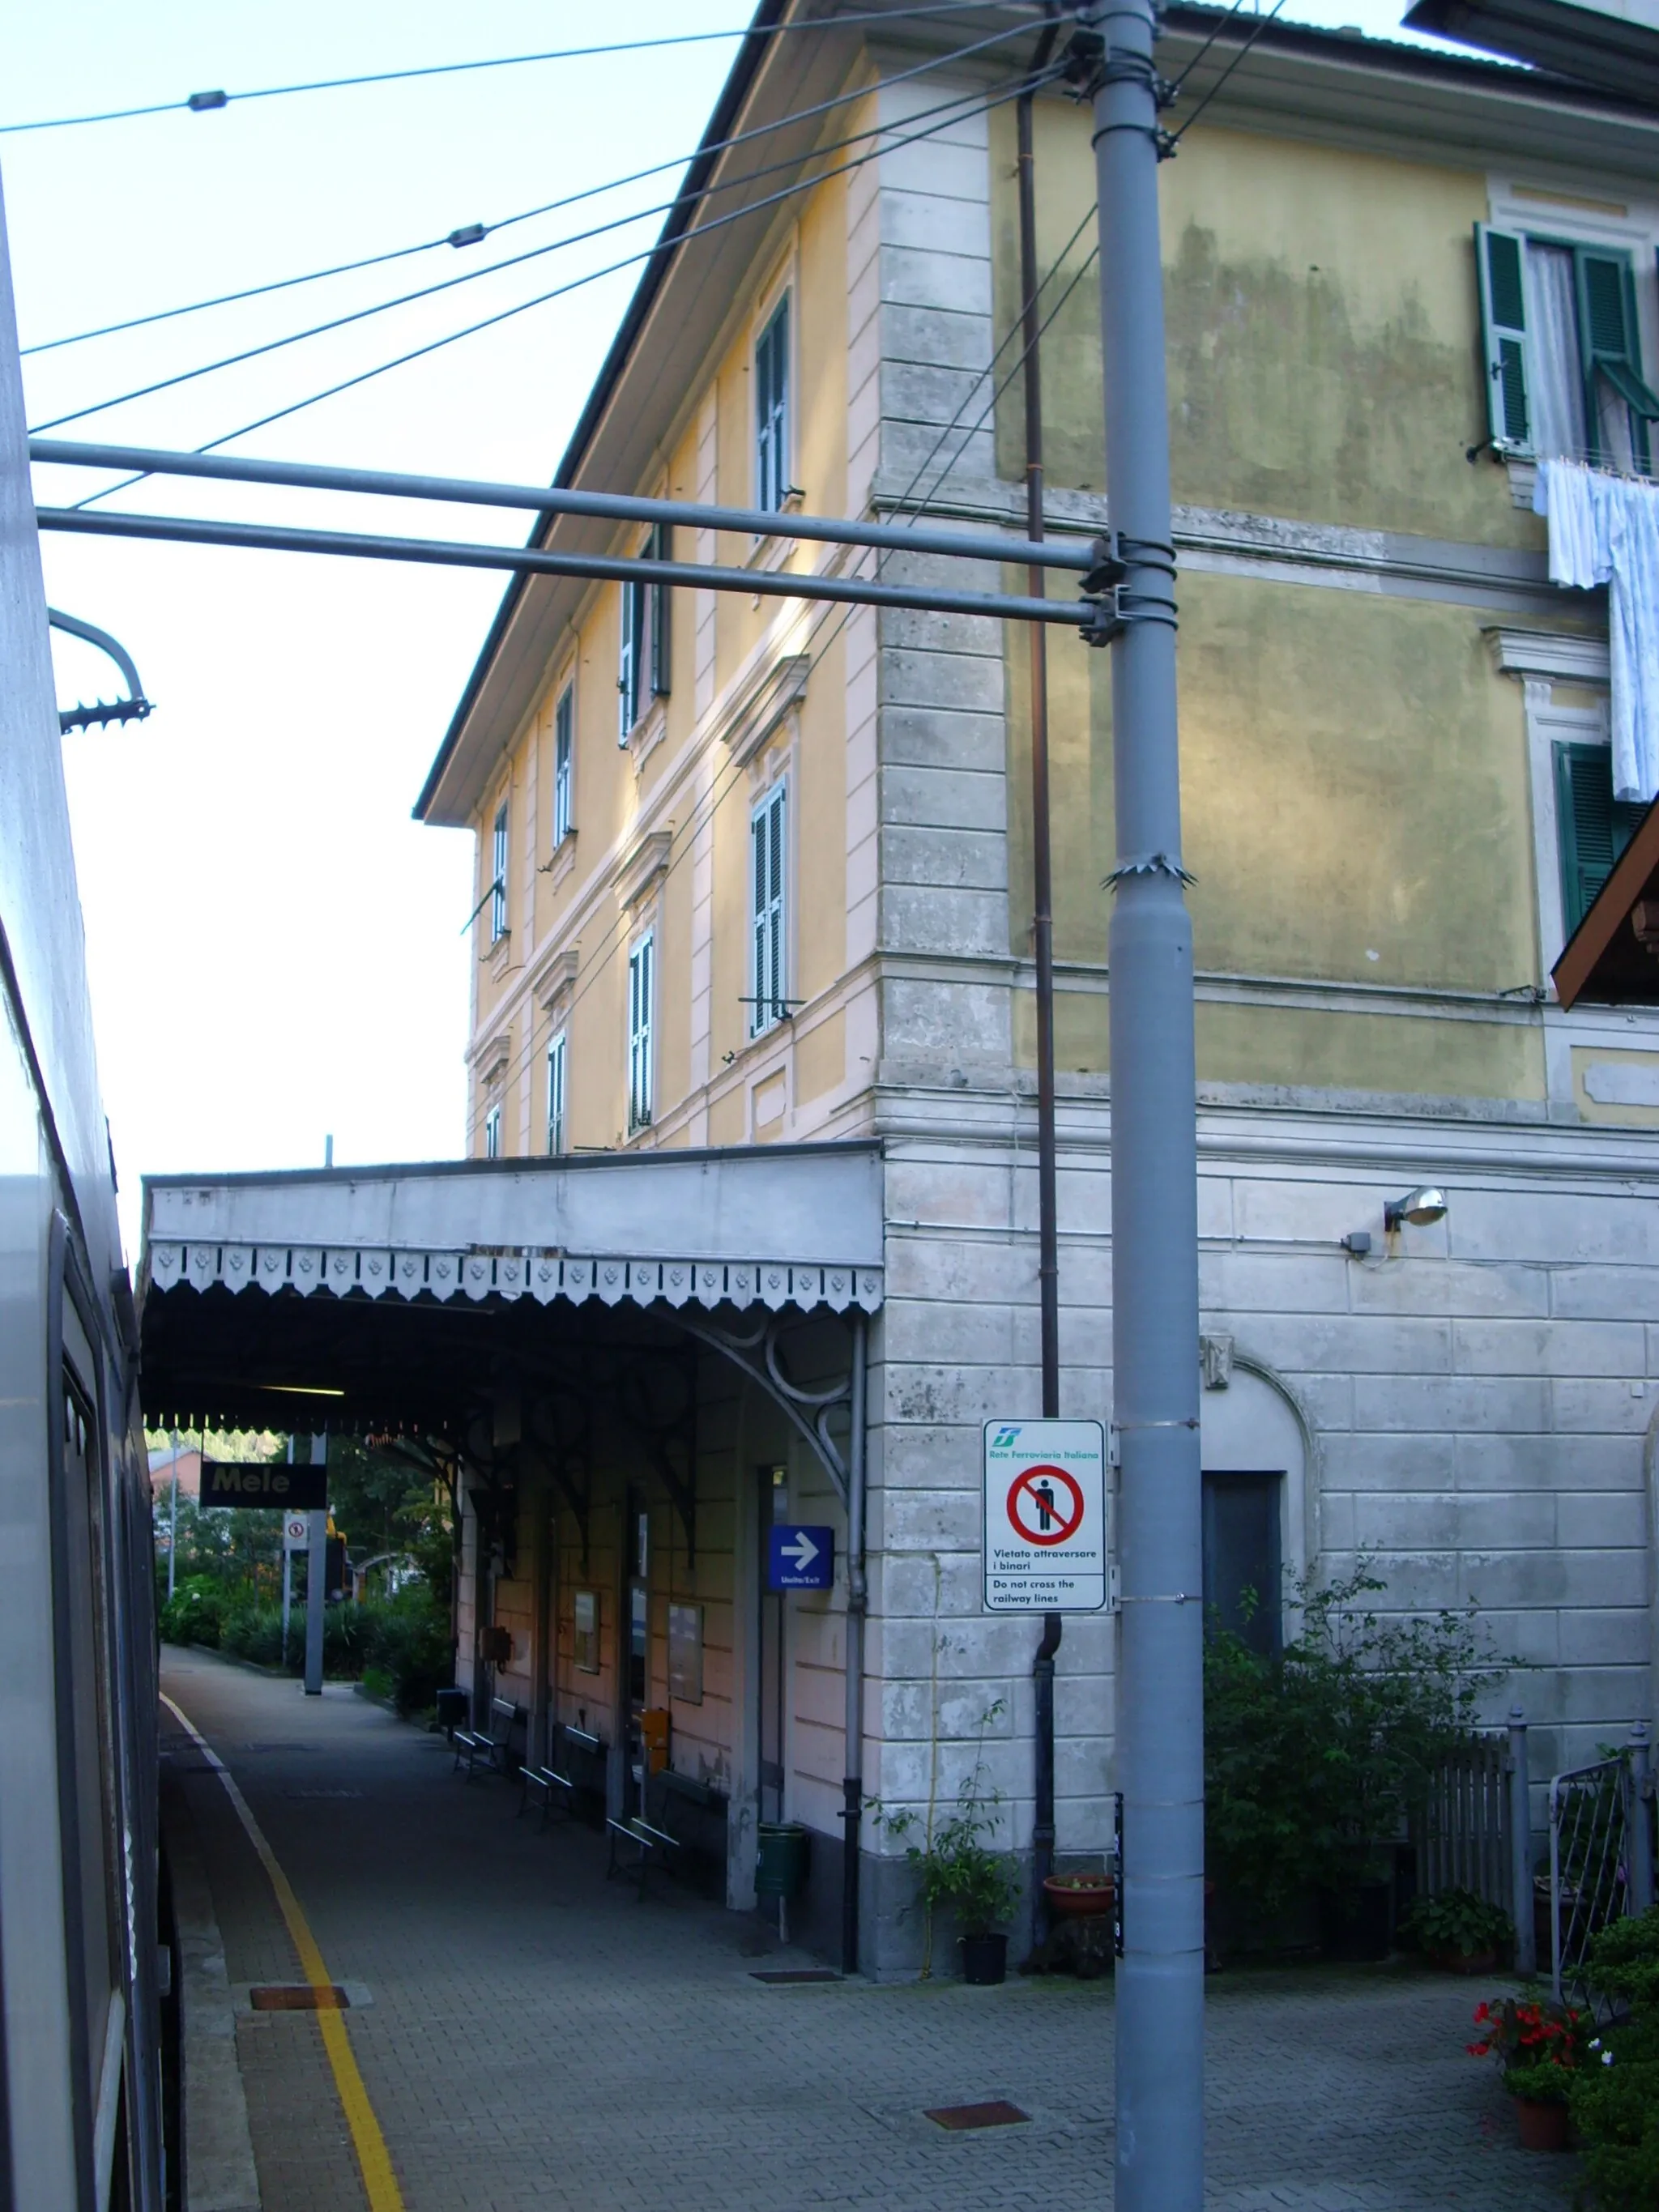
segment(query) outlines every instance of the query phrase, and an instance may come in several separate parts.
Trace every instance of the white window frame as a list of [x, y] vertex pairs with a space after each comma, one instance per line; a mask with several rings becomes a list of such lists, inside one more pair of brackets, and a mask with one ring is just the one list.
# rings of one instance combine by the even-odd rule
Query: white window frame
[[494, 817], [491, 847], [492, 874], [489, 891], [490, 910], [490, 943], [496, 944], [508, 933], [507, 878], [510, 861], [510, 797], [502, 796]]
[[562, 1027], [550, 1040], [547, 1048], [547, 1151], [550, 1156], [561, 1156], [567, 1151], [568, 1075], [567, 1032]]
[[485, 1147], [484, 1157], [488, 1159], [495, 1159], [501, 1157], [501, 1138], [502, 1109], [499, 1102], [489, 1106], [485, 1112], [483, 1128]]
[[[754, 505], [758, 510], [784, 513], [793, 488], [794, 361], [797, 347], [793, 287], [785, 283], [769, 301], [757, 322], [752, 353]], [[783, 355], [781, 389], [769, 403], [763, 398], [763, 352], [781, 325]]]
[[[766, 1033], [784, 1018], [788, 1008], [791, 937], [788, 912], [790, 881], [788, 778], [781, 776], [750, 810], [749, 865], [749, 963], [750, 995], [749, 1034], [752, 1039]], [[776, 889], [770, 890], [760, 881], [763, 842], [775, 861]]]
[[630, 1137], [651, 1127], [654, 1117], [654, 1060], [655, 926], [643, 930], [629, 947], [627, 976], [627, 1133]]
[[574, 780], [575, 739], [574, 711], [574, 673], [567, 678], [556, 693], [552, 730], [552, 848], [556, 852], [574, 830]]

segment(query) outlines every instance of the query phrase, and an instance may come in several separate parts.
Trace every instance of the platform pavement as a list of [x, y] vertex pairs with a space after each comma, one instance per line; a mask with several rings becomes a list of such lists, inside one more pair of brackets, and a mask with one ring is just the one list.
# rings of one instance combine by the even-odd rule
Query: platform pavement
[[[340, 1688], [309, 1702], [295, 1687], [195, 1653], [166, 1652], [163, 1685], [232, 1768], [301, 1901], [331, 1973], [371, 1999], [347, 2015], [351, 2041], [412, 2212], [782, 2212], [817, 2205], [880, 2205], [885, 2212], [1097, 2212], [1112, 2201], [1111, 1984], [1015, 1978], [998, 1990], [956, 1984], [763, 1986], [751, 1970], [786, 1963], [761, 1925], [666, 1886], [643, 1902], [604, 1876], [604, 1850], [589, 1832], [514, 1818], [517, 1792], [495, 1779], [463, 1783], [441, 1744]], [[1462, 2051], [1475, 1992], [1463, 1984], [1394, 1972], [1324, 1969], [1290, 1974], [1225, 1974], [1209, 1985], [1208, 2203], [1218, 2212], [1432, 2212], [1502, 2203], [1508, 2212], [1566, 2212], [1577, 2161], [1522, 2154], [1496, 2079]], [[264, 2212], [356, 2212], [365, 2202], [314, 2016], [243, 2012], [236, 2033]], [[297, 1978], [297, 1963], [261, 1870], [216, 1778], [173, 1733], [173, 1765], [206, 1861], [231, 1986]], [[1032, 2115], [1027, 2125], [950, 2136], [923, 2118], [927, 2107], [1006, 2098]]]

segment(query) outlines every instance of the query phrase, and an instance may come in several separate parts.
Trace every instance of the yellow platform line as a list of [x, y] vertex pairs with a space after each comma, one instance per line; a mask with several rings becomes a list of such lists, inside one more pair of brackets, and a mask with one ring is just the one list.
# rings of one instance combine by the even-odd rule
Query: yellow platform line
[[[317, 2016], [338, 2094], [349, 2127], [371, 2212], [404, 2212], [404, 2205], [385, 2141], [352, 2050], [343, 2014], [331, 2004], [319, 2006]], [[309, 1986], [320, 1992], [331, 1992], [335, 1985], [295, 1894], [257, 1820], [230, 1771], [173, 1699], [164, 1694], [160, 1698], [190, 1735], [211, 1768], [216, 1771], [268, 1877]]]

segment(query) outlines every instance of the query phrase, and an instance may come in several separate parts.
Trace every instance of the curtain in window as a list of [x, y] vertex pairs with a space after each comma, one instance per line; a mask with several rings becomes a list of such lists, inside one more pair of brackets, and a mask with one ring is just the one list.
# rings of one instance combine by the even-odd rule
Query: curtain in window
[[1551, 580], [1577, 589], [1608, 586], [1613, 776], [1615, 797], [1621, 802], [1650, 802], [1659, 793], [1659, 485], [1557, 459], [1540, 462], [1534, 498], [1534, 510], [1549, 517]]
[[1530, 335], [1531, 436], [1537, 458], [1585, 459], [1588, 450], [1576, 290], [1575, 260], [1571, 249], [1527, 242], [1523, 263], [1527, 323]]

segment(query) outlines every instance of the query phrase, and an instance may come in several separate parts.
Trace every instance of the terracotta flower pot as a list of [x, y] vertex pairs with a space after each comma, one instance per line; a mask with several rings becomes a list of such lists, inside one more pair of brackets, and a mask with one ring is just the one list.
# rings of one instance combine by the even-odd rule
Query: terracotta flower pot
[[1517, 2116], [1520, 2143], [1524, 2149], [1539, 2152], [1563, 2152], [1568, 2148], [1569, 2109], [1565, 2101], [1545, 2101], [1518, 2098], [1515, 2101]]
[[1115, 1897], [1115, 1879], [1110, 1875], [1086, 1875], [1069, 1876], [1047, 1876], [1042, 1886], [1050, 1913], [1058, 1918], [1078, 1918], [1107, 1915], [1112, 1911]]

